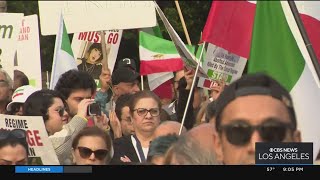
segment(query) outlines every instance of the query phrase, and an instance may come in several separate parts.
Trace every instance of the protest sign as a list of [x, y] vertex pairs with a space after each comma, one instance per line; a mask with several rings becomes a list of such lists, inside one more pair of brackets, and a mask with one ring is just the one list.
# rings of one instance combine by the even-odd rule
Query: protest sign
[[[29, 80], [29, 84], [33, 86], [38, 88], [42, 88], [41, 66], [40, 51], [39, 38], [38, 19], [37, 14], [23, 17], [20, 23], [20, 30], [18, 35], [17, 56], [16, 63], [14, 68], [23, 72], [27, 76]], [[29, 66], [32, 65], [32, 68]]]
[[9, 129], [7, 130], [16, 129], [21, 129], [26, 130], [27, 134], [27, 141], [29, 148], [28, 157], [28, 163], [36, 165], [59, 165], [58, 159], [51, 142], [48, 138], [48, 135], [44, 123], [42, 116], [20, 116], [8, 115], [0, 114], [0, 129]]
[[38, 1], [40, 18], [41, 34], [44, 35], [52, 35], [57, 34], [60, 14], [62, 12], [69, 33], [82, 32], [96, 31], [118, 29], [128, 29], [150, 27], [156, 26], [156, 15], [153, 3], [152, 1]]
[[0, 69], [4, 69], [9, 75], [13, 80], [14, 60], [14, 59], [17, 47], [18, 34], [19, 32], [21, 20], [24, 14], [20, 13], [0, 13]]
[[222, 48], [216, 46], [210, 43], [208, 43], [208, 45], [202, 66], [203, 69], [211, 80], [216, 80], [223, 81], [228, 85], [235, 80], [241, 77], [242, 74], [247, 61], [247, 59], [229, 52], [226, 50]]
[[[101, 44], [101, 38], [98, 32], [81, 32], [79, 33], [74, 33], [74, 34], [71, 46], [80, 71], [87, 71], [95, 80], [99, 88], [100, 87], [99, 82], [99, 76], [101, 72], [102, 62], [102, 56], [98, 57], [98, 59], [95, 59], [95, 64], [89, 63], [89, 58], [92, 48], [96, 46], [100, 51], [102, 47]], [[123, 30], [109, 30], [105, 32], [105, 37], [106, 47], [108, 66], [112, 74], [116, 60], [122, 36]]]

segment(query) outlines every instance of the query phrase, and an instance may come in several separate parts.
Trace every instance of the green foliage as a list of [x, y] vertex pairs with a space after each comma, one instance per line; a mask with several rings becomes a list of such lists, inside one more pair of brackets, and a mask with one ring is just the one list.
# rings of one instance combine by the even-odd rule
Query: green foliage
[[[179, 3], [181, 12], [183, 16], [188, 33], [192, 44], [198, 44], [201, 35], [201, 31], [202, 31], [206, 22], [207, 18], [211, 5], [212, 1], [178, 1]], [[187, 44], [186, 36], [179, 16], [177, 8], [174, 1], [166, 1], [163, 4], [161, 0], [158, 3], [160, 7], [166, 16], [172, 26], [177, 32], [182, 40]], [[163, 24], [158, 17], [158, 22], [160, 26], [163, 35], [166, 39], [170, 39], [170, 38]]]

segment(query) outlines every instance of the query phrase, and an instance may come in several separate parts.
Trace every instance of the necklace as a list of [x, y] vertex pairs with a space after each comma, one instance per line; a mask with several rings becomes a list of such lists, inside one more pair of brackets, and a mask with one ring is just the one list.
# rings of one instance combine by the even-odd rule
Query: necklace
[[95, 64], [92, 64], [92, 65], [88, 67], [88, 66], [86, 65], [90, 63], [84, 62], [83, 70], [87, 72], [91, 75], [95, 67]]

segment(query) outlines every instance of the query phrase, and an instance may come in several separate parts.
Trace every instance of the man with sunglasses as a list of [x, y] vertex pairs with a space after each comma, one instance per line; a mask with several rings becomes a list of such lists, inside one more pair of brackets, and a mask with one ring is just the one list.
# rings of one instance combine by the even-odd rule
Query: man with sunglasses
[[217, 100], [216, 109], [216, 127], [217, 133], [214, 141], [214, 145], [218, 158], [224, 164], [255, 164], [255, 142], [301, 142], [301, 135], [299, 130], [297, 130], [297, 123], [291, 97], [288, 91], [272, 78], [263, 74], [251, 74], [245, 75], [225, 88], [225, 89]]
[[0, 129], [0, 165], [27, 165], [28, 161], [28, 145], [26, 139], [26, 131], [25, 131], [21, 129], [16, 129], [10, 130]]

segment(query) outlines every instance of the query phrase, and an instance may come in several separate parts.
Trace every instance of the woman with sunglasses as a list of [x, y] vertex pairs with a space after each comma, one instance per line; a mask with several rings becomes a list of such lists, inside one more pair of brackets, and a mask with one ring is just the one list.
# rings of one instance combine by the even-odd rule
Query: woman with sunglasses
[[124, 136], [120, 138], [114, 140], [114, 155], [112, 160], [112, 164], [122, 164], [125, 162], [131, 162], [136, 163], [145, 162], [147, 157], [150, 142], [153, 138], [155, 129], [159, 126], [160, 122], [160, 115], [161, 103], [159, 97], [152, 92], [147, 90], [138, 92], [133, 95], [129, 104], [130, 112], [132, 119], [132, 123], [135, 130], [135, 135]]
[[[78, 132], [87, 126], [88, 118], [93, 116], [88, 116], [87, 111], [89, 104], [91, 104], [95, 101], [92, 99], [80, 99], [79, 101], [77, 114], [68, 122], [69, 116], [66, 108], [67, 105], [64, 99], [58, 91], [54, 90], [40, 90], [30, 95], [26, 101], [23, 108], [24, 112], [23, 114], [27, 116], [42, 116], [44, 121], [45, 126], [53, 146], [58, 157], [60, 164], [65, 164], [67, 165], [72, 163], [72, 157], [71, 153], [72, 147], [72, 139], [76, 136]], [[108, 120], [105, 114], [101, 116], [95, 121], [95, 125], [102, 129], [108, 130]]]
[[66, 110], [66, 102], [58, 92], [53, 90], [41, 90], [35, 92], [29, 96], [24, 105], [24, 115], [29, 116], [42, 116], [44, 121], [45, 126], [49, 136], [53, 135], [53, 134], [62, 130], [63, 125], [67, 124], [68, 122], [68, 114]]
[[71, 164], [71, 146], [73, 137], [81, 130], [86, 127], [87, 123], [86, 117], [88, 105], [94, 101], [87, 98], [81, 101], [78, 106], [78, 111], [77, 115], [72, 118], [68, 124], [69, 116], [66, 109], [67, 105], [65, 101], [62, 97], [58, 91], [52, 90], [41, 90], [35, 92], [29, 96], [24, 105], [23, 110], [23, 115], [28, 116], [42, 116], [44, 121], [45, 126], [49, 137], [52, 143], [61, 165], [62, 164]]
[[73, 163], [77, 165], [108, 165], [113, 155], [113, 147], [111, 137], [110, 135], [101, 129], [95, 126], [91, 127], [87, 127], [82, 130], [77, 134], [72, 143], [72, 149]]

